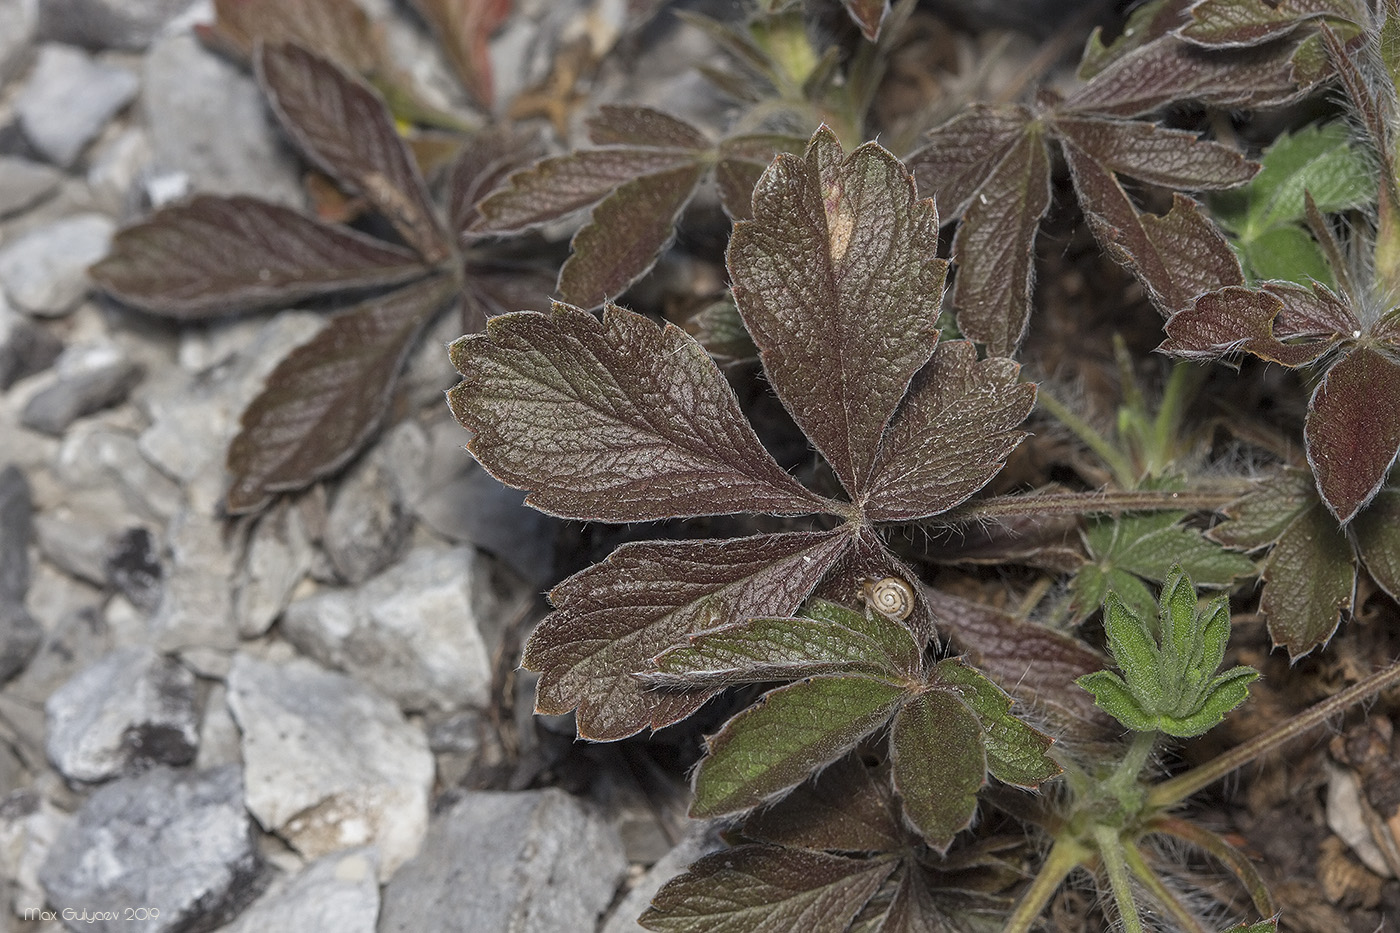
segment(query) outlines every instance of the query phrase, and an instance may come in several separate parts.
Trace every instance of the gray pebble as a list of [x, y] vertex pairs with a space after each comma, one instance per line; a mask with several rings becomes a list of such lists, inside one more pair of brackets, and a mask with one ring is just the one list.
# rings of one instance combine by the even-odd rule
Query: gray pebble
[[106, 256], [116, 226], [111, 219], [102, 214], [77, 214], [34, 229], [0, 249], [0, 285], [16, 307], [33, 315], [49, 317], [67, 314], [77, 306], [90, 287], [86, 268]]
[[40, 47], [36, 63], [16, 102], [16, 109], [21, 127], [36, 149], [50, 161], [62, 167], [69, 167], [114, 115], [134, 99], [139, 89], [139, 77], [126, 69], [96, 61], [80, 49], [63, 44], [47, 43]]

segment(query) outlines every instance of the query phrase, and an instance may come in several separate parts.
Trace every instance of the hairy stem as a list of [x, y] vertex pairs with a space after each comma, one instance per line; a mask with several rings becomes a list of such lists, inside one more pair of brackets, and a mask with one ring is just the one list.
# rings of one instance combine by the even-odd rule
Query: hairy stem
[[1137, 484], [1136, 470], [1128, 457], [1095, 429], [1047, 391], [1043, 385], [1037, 389], [1037, 404], [1070, 430], [1094, 452], [1110, 469], [1120, 486], [1131, 488]]
[[1278, 909], [1267, 886], [1247, 856], [1219, 835], [1188, 821], [1169, 817], [1158, 817], [1146, 826], [1147, 833], [1160, 833], [1172, 836], [1199, 848], [1221, 862], [1245, 887], [1261, 916], [1270, 917], [1277, 913]]
[[1147, 801], [1149, 807], [1165, 808], [1181, 801], [1246, 764], [1257, 759], [1321, 724], [1331, 717], [1387, 688], [1400, 684], [1400, 661], [1396, 661], [1331, 697], [1316, 704], [1311, 708], [1202, 765], [1155, 786], [1149, 793]]
[[1117, 830], [1106, 825], [1096, 825], [1093, 830], [1093, 836], [1110, 883], [1110, 887], [1125, 930], [1129, 933], [1144, 933], [1144, 929], [1133, 892], [1122, 843]]
[[1003, 933], [1028, 933], [1064, 879], [1088, 858], [1089, 850], [1071, 838], [1061, 837], [1056, 839], [1048, 856], [1003, 929]]
[[961, 523], [1002, 518], [1176, 510], [1197, 511], [1217, 511], [1232, 502], [1253, 486], [1253, 480], [1242, 479], [1237, 482], [1219, 485], [1214, 488], [1177, 491], [1149, 490], [1117, 491], [1097, 493], [1065, 493], [998, 496], [966, 503], [936, 517], [937, 524]]
[[1121, 799], [1138, 786], [1138, 780], [1151, 755], [1157, 739], [1157, 732], [1135, 732], [1130, 747], [1122, 760], [1108, 779], [1107, 784], [1110, 790]]
[[1172, 890], [1146, 862], [1137, 846], [1126, 846], [1124, 850], [1125, 859], [1130, 870], [1144, 888], [1163, 909], [1174, 918], [1177, 928], [1184, 933], [1209, 933], [1196, 916], [1186, 907]]

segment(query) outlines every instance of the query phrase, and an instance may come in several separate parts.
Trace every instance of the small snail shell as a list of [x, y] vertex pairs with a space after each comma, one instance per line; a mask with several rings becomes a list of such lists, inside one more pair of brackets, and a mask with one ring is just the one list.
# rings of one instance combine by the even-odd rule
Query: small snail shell
[[875, 581], [867, 581], [863, 584], [862, 593], [864, 600], [871, 609], [893, 620], [902, 621], [908, 618], [914, 610], [916, 598], [912, 585], [898, 577], [891, 576]]

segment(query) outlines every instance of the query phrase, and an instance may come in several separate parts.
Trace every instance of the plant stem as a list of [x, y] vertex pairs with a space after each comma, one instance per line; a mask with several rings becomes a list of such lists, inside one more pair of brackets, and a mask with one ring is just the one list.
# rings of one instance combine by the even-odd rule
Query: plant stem
[[1331, 697], [1316, 704], [1311, 708], [1200, 766], [1157, 785], [1148, 793], [1147, 803], [1149, 807], [1162, 808], [1176, 804], [1232, 772], [1321, 724], [1331, 717], [1385, 689], [1400, 684], [1400, 661], [1396, 661]]
[[1078, 515], [1140, 511], [1217, 511], [1232, 502], [1254, 485], [1252, 480], [1242, 480], [1215, 488], [1177, 491], [1153, 490], [1115, 491], [1111, 492], [1035, 494], [1001, 496], [970, 502], [937, 516], [938, 524], [959, 523], [1017, 517], [1047, 517], [1057, 515]]
[[1138, 787], [1138, 777], [1146, 765], [1156, 743], [1157, 732], [1135, 732], [1129, 750], [1107, 781], [1108, 788], [1120, 799], [1125, 793]]
[[1138, 484], [1136, 470], [1127, 456], [1090, 425], [1052, 395], [1042, 385], [1037, 392], [1037, 404], [1067, 427], [1109, 467], [1120, 486], [1130, 488]]
[[1060, 885], [1070, 872], [1083, 863], [1090, 854], [1089, 850], [1076, 841], [1066, 837], [1059, 837], [1055, 841], [1048, 856], [1003, 929], [1002, 933], [1028, 933]]
[[1170, 463], [1172, 442], [1179, 430], [1184, 415], [1203, 379], [1203, 367], [1189, 362], [1178, 362], [1173, 368], [1166, 384], [1162, 401], [1153, 425], [1153, 449], [1155, 454], [1166, 457], [1168, 462], [1148, 465], [1152, 471], [1164, 469]]
[[1208, 933], [1197, 917], [1190, 912], [1177, 896], [1145, 861], [1139, 849], [1135, 845], [1124, 846], [1124, 853], [1127, 864], [1132, 873], [1160, 906], [1173, 916], [1179, 929], [1184, 933]]
[[1109, 879], [1110, 886], [1126, 933], [1145, 933], [1133, 892], [1122, 844], [1116, 829], [1101, 824], [1094, 827], [1093, 836]]

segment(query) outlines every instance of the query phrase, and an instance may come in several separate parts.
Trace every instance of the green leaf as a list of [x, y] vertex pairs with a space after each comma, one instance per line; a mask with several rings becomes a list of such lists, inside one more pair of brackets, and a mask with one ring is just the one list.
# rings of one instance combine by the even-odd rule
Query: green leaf
[[456, 291], [450, 277], [435, 277], [368, 301], [334, 316], [316, 336], [287, 355], [270, 374], [263, 390], [242, 413], [240, 430], [229, 446], [226, 463], [232, 480], [224, 506], [230, 515], [262, 509], [276, 493], [298, 489], [343, 467], [363, 446], [382, 423], [399, 372], [419, 333]]
[[1025, 788], [1034, 788], [1047, 779], [1060, 773], [1061, 769], [1046, 753], [1054, 741], [1051, 737], [1027, 725], [1010, 713], [1012, 702], [1008, 695], [983, 675], [960, 659], [950, 658], [938, 663], [936, 674], [938, 681], [959, 686], [962, 701], [973, 711], [981, 723], [987, 768], [994, 777], [1006, 783]]
[[1077, 73], [1081, 80], [1088, 81], [1110, 64], [1128, 53], [1165, 36], [1186, 21], [1185, 10], [1191, 0], [1149, 0], [1134, 7], [1119, 34], [1112, 42], [1105, 44], [1102, 38], [1102, 27], [1096, 27], [1086, 43]]
[[964, 212], [954, 242], [953, 253], [957, 271], [954, 280], [953, 302], [962, 334], [986, 346], [990, 354], [1010, 356], [1019, 345], [1029, 322], [1035, 234], [1050, 203], [1050, 170], [1049, 153], [1042, 128], [1032, 124], [990, 174]]
[[1249, 924], [1241, 923], [1226, 930], [1221, 933], [1277, 933], [1277, 921], [1272, 919]]
[[1344, 122], [1309, 125], [1293, 134], [1282, 134], [1262, 157], [1260, 171], [1249, 185], [1221, 199], [1229, 207], [1239, 206], [1222, 214], [1245, 244], [1279, 225], [1304, 223], [1306, 217], [1304, 194], [1310, 192], [1320, 212], [1330, 213], [1362, 206], [1375, 197], [1374, 167], [1362, 148], [1351, 144], [1352, 132]]
[[1123, 680], [1143, 709], [1151, 713], [1160, 711], [1167, 692], [1163, 683], [1164, 668], [1161, 650], [1154, 640], [1145, 618], [1138, 616], [1125, 607], [1115, 593], [1110, 593], [1104, 608], [1104, 625], [1110, 654], [1123, 674]]
[[1284, 646], [1295, 660], [1328, 641], [1339, 624], [1341, 612], [1349, 610], [1354, 603], [1356, 575], [1350, 544], [1335, 520], [1320, 501], [1312, 498], [1310, 506], [1302, 510], [1283, 532], [1270, 554], [1262, 578], [1265, 584], [1259, 608], [1268, 620], [1269, 632], [1275, 644]]
[[914, 379], [906, 399], [889, 426], [872, 479], [865, 507], [869, 521], [905, 521], [944, 512], [965, 500], [998, 474], [1011, 452], [1027, 434], [1017, 429], [1035, 406], [1035, 385], [1019, 382], [1019, 366], [1009, 360], [992, 358], [978, 362], [975, 348], [965, 340], [940, 343], [931, 360]]
[[578, 734], [589, 739], [614, 740], [679, 721], [697, 709], [716, 691], [662, 692], [647, 690], [630, 672], [649, 669], [652, 658], [697, 632], [745, 618], [791, 614], [851, 544], [847, 532], [766, 534], [733, 540], [659, 541], [623, 545], [606, 560], [560, 583], [549, 595], [557, 610], [540, 622], [526, 643], [522, 666], [542, 673], [537, 690], [537, 711], [559, 715], [577, 707]]
[[457, 419], [476, 434], [468, 446], [485, 468], [509, 485], [532, 490], [527, 503], [544, 511], [573, 518], [627, 521], [748, 511], [796, 514], [824, 511], [826, 506], [783, 471], [760, 444], [722, 373], [695, 340], [673, 325], [659, 327], [643, 316], [609, 305], [601, 318], [559, 303], [551, 314], [513, 313], [492, 318], [486, 334], [462, 337], [451, 346], [452, 361], [464, 377], [448, 394]]
[[1254, 550], [1273, 544], [1302, 512], [1317, 500], [1315, 487], [1310, 475], [1304, 470], [1285, 469], [1263, 479], [1252, 489], [1223, 509], [1228, 520], [1207, 532], [1208, 537], [1228, 547], [1249, 550]]
[[1321, 248], [1308, 232], [1300, 226], [1287, 225], [1270, 229], [1248, 241], [1239, 243], [1245, 265], [1254, 280], [1283, 280], [1305, 285], [1315, 281], [1332, 287], [1335, 277]]
[[1189, 41], [1208, 47], [1233, 47], [1254, 45], [1286, 35], [1302, 23], [1305, 18], [1281, 6], [1272, 7], [1259, 0], [1202, 0], [1191, 7], [1191, 21], [1180, 29], [1178, 34]]
[[768, 692], [755, 704], [732, 718], [708, 743], [708, 753], [696, 771], [691, 815], [700, 819], [751, 809], [802, 783], [809, 775], [848, 753], [867, 735], [884, 725], [907, 696], [907, 686], [866, 677], [818, 675]]
[[379, 95], [333, 63], [298, 45], [263, 45], [257, 61], [259, 77], [272, 107], [286, 130], [312, 160], [328, 173], [364, 196], [428, 262], [436, 262], [451, 254], [450, 240], [429, 199], [427, 189], [409, 150], [397, 133], [393, 119]]
[[1251, 668], [1240, 666], [1216, 677], [1210, 684], [1199, 709], [1185, 717], [1162, 715], [1159, 730], [1180, 738], [1187, 738], [1201, 735], [1222, 721], [1225, 714], [1242, 704], [1248, 698], [1248, 684], [1257, 679], [1260, 673]]
[[[721, 686], [789, 680], [820, 674], [840, 673], [863, 674], [892, 679], [900, 675], [888, 653], [876, 639], [839, 623], [803, 618], [761, 618], [691, 635], [687, 644], [666, 650], [654, 660], [657, 673], [639, 673], [644, 682], [659, 686]], [[905, 630], [903, 640], [912, 647], [912, 639]]]
[[900, 863], [894, 859], [857, 859], [798, 849], [759, 845], [746, 845], [704, 857], [679, 877], [667, 882], [638, 922], [645, 928], [660, 933], [791, 933], [794, 929], [819, 933], [841, 933]]
[[181, 319], [199, 319], [266, 307], [289, 307], [301, 298], [348, 289], [390, 285], [426, 275], [428, 270], [414, 253], [345, 228], [327, 225], [303, 213], [252, 198], [199, 196], [184, 204], [163, 209], [144, 221], [117, 233], [108, 255], [91, 269], [95, 282], [118, 298], [149, 311]]
[[868, 608], [862, 611], [856, 611], [826, 600], [812, 599], [803, 607], [802, 616], [838, 625], [880, 646], [887, 668], [904, 676], [914, 677], [922, 675], [923, 659], [922, 646], [916, 642], [908, 627]]
[[835, 469], [847, 491], [858, 497], [867, 487], [883, 433], [913, 376], [932, 356], [946, 263], [935, 258], [939, 224], [932, 202], [916, 200], [912, 177], [893, 155], [871, 142], [845, 156], [834, 134], [824, 127], [814, 135], [805, 157], [779, 156], [762, 178], [754, 194], [754, 219], [736, 225], [727, 254], [735, 301], [759, 350], [768, 380], [798, 424]]
[[1097, 705], [1111, 715], [1125, 727], [1133, 731], [1143, 732], [1154, 731], [1158, 724], [1158, 718], [1144, 709], [1134, 693], [1118, 674], [1107, 671], [1099, 671], [1079, 678], [1074, 682], [1093, 695]]
[[1366, 508], [1356, 516], [1352, 524], [1357, 550], [1373, 580], [1393, 598], [1400, 599], [1400, 490], [1388, 489], [1378, 494]]
[[906, 703], [895, 716], [890, 739], [894, 784], [903, 802], [905, 816], [931, 846], [945, 852], [956, 833], [970, 824], [976, 809], [976, 794], [985, 781], [987, 762], [978, 718], [963, 702], [949, 692], [935, 689], [924, 693]]
[[1352, 350], [1329, 368], [1310, 400], [1304, 427], [1304, 437], [1308, 461], [1325, 504], [1343, 526], [1379, 491], [1400, 449], [1400, 366], [1380, 351], [1363, 346]]

